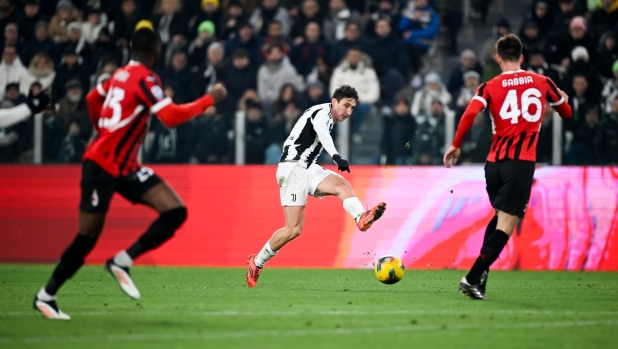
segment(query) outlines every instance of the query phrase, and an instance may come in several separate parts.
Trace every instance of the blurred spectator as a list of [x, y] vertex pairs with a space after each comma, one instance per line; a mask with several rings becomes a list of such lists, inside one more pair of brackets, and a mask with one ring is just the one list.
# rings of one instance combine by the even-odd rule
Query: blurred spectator
[[445, 135], [445, 115], [443, 105], [439, 100], [433, 100], [421, 121], [417, 117], [417, 125], [412, 147], [414, 155], [413, 158], [413, 164], [420, 165], [438, 165], [442, 164], [442, 157], [444, 153]]
[[63, 87], [66, 91], [66, 95], [60, 99], [56, 108], [56, 118], [63, 124], [66, 135], [63, 140], [59, 158], [59, 162], [76, 163], [80, 163], [83, 153], [92, 133], [92, 125], [89, 118], [83, 90], [80, 80], [76, 79], [71, 79]]
[[183, 51], [176, 51], [172, 56], [170, 66], [160, 74], [163, 84], [171, 86], [173, 88], [175, 97], [179, 103], [186, 103], [193, 100], [192, 92], [202, 95], [201, 91], [204, 90], [193, 91], [189, 82], [193, 80], [193, 75], [188, 63], [187, 54]]
[[404, 12], [398, 26], [399, 31], [403, 33], [403, 38], [407, 44], [410, 62], [410, 68], [413, 73], [417, 73], [421, 67], [421, 57], [426, 54], [434, 43], [440, 27], [440, 19], [436, 10], [429, 4], [428, 0], [416, 0], [409, 2], [408, 7]]
[[202, 116], [196, 119], [195, 126], [195, 138], [194, 151], [190, 163], [216, 164], [225, 163], [229, 163], [228, 155], [230, 147], [227, 135], [227, 129], [225, 123], [221, 121], [221, 116], [217, 111], [216, 106], [210, 106]]
[[48, 23], [44, 21], [38, 21], [35, 27], [35, 33], [34, 38], [25, 44], [23, 50], [21, 54], [21, 59], [24, 65], [29, 65], [31, 60], [37, 53], [44, 52], [48, 54], [53, 59], [55, 59], [57, 54], [57, 47], [53, 40], [49, 37], [48, 32]]
[[[391, 23], [399, 24], [401, 17], [399, 14], [400, 9], [399, 6], [399, 1], [391, 0], [377, 0], [377, 5], [373, 12], [369, 14], [369, 18], [366, 26], [364, 35], [371, 38], [375, 37], [376, 35], [374, 30], [376, 21], [382, 18], [386, 19]], [[395, 31], [392, 35], [399, 35]]]
[[592, 12], [590, 20], [591, 26], [591, 31], [594, 37], [599, 37], [603, 33], [609, 30], [613, 30], [618, 23], [618, 0], [600, 0], [596, 9]]
[[571, 119], [563, 120], [564, 130], [572, 133], [573, 132], [580, 128], [583, 123], [584, 117], [586, 112], [597, 105], [594, 96], [592, 96], [589, 90], [589, 84], [585, 75], [577, 75], [573, 77], [571, 85], [567, 90], [570, 97], [569, 100], [573, 113]]
[[497, 54], [495, 45], [488, 54], [483, 56], [484, 64], [482, 74], [482, 82], [486, 82], [497, 76], [501, 74], [501, 69], [496, 59]]
[[571, 53], [575, 47], [580, 46], [585, 47], [592, 62], [596, 62], [597, 45], [591, 35], [588, 32], [584, 17], [579, 16], [572, 18], [567, 35], [562, 37], [558, 43], [554, 55], [553, 63], [560, 64], [564, 67], [568, 67], [570, 56], [571, 58]]
[[46, 16], [40, 13], [39, 0], [25, 0], [24, 3], [24, 15], [17, 22], [19, 27], [19, 31], [24, 42], [28, 42], [34, 38], [35, 26], [39, 21], [48, 19]]
[[482, 111], [476, 115], [469, 132], [464, 139], [461, 149], [462, 153], [461, 163], [485, 163], [493, 138], [491, 126], [487, 116]]
[[372, 107], [380, 98], [380, 84], [376, 73], [374, 69], [368, 66], [362, 58], [362, 54], [359, 48], [350, 48], [345, 59], [340, 65], [336, 67], [331, 78], [330, 89], [331, 96], [339, 86], [347, 84], [355, 88], [358, 93], [359, 97], [356, 108], [354, 110], [352, 121], [352, 134], [354, 142], [358, 144], [362, 142], [360, 134], [361, 128]]
[[307, 89], [303, 96], [303, 100], [301, 108], [302, 110], [306, 110], [313, 106], [318, 104], [329, 103], [331, 100], [327, 90], [325, 89], [323, 84], [319, 81], [308, 84]]
[[171, 62], [174, 53], [180, 51], [187, 52], [189, 44], [184, 33], [178, 32], [173, 32], [170, 40], [168, 44], [164, 48], [162, 55], [158, 61], [159, 69], [163, 69], [168, 68]]
[[123, 56], [121, 50], [117, 47], [115, 42], [113, 41], [108, 29], [106, 27], [100, 31], [98, 39], [92, 48], [93, 52], [93, 58], [91, 64], [91, 71], [96, 71], [101, 68], [103, 63], [107, 60], [112, 59], [119, 65], [122, 61]]
[[[332, 57], [331, 61], [333, 65], [338, 65], [345, 56], [351, 47], [357, 47], [362, 51], [366, 53], [368, 52], [369, 42], [368, 40], [364, 38], [361, 34], [360, 24], [353, 21], [349, 21], [346, 26], [344, 38], [336, 42], [333, 47], [332, 52]], [[369, 28], [373, 31], [374, 27]]]
[[273, 20], [269, 25], [268, 29], [268, 33], [264, 39], [264, 43], [262, 47], [262, 53], [268, 45], [274, 45], [279, 47], [284, 54], [289, 55], [291, 48], [284, 34], [283, 33], [281, 24], [278, 20]]
[[265, 152], [266, 155], [265, 164], [278, 164], [281, 154], [282, 146], [302, 112], [295, 103], [291, 102], [286, 104], [282, 107], [280, 112], [276, 114], [268, 130], [268, 140], [269, 144]]
[[450, 52], [451, 55], [458, 55], [458, 36], [463, 23], [463, 5], [461, 1], [457, 0], [443, 0], [444, 6], [444, 11], [442, 20], [442, 24], [448, 27], [449, 36]]
[[93, 45], [98, 39], [100, 33], [103, 28], [107, 27], [108, 23], [108, 18], [106, 14], [102, 12], [100, 7], [92, 6], [87, 11], [87, 19], [81, 24], [82, 32], [82, 36], [89, 45]]
[[9, 83], [17, 83], [18, 87], [24, 77], [27, 73], [26, 69], [21, 62], [17, 54], [15, 46], [5, 44], [2, 55], [2, 62], [0, 65], [0, 100], [4, 99], [4, 92]]
[[231, 0], [229, 3], [226, 14], [226, 16], [222, 18], [220, 25], [218, 26], [219, 30], [217, 31], [218, 37], [222, 40], [228, 40], [234, 38], [237, 34], [239, 30], [241, 24], [248, 22], [248, 17], [240, 1], [238, 0]]
[[[531, 10], [526, 16], [523, 23], [524, 25], [530, 21], [534, 22], [537, 26], [539, 32], [546, 34], [550, 31], [552, 24], [553, 19], [552, 15], [555, 13], [550, 12], [550, 7], [549, 2], [552, 0], [534, 0], [532, 6]], [[524, 30], [523, 25], [520, 31], [520, 37]]]
[[359, 23], [363, 23], [363, 20], [358, 11], [349, 8], [346, 4], [345, 0], [329, 0], [329, 10], [324, 19], [323, 28], [323, 34], [329, 42], [335, 42], [344, 38], [345, 34], [345, 29], [348, 22], [353, 21]]
[[113, 33], [114, 37], [114, 41], [117, 41], [121, 48], [128, 48], [133, 33], [138, 22], [145, 18], [137, 10], [136, 0], [123, 0], [121, 6], [121, 10], [116, 17], [114, 21], [114, 29]]
[[89, 90], [90, 82], [88, 70], [86, 66], [80, 62], [74, 47], [69, 46], [64, 49], [61, 65], [56, 69], [56, 73], [52, 87], [54, 102], [56, 102], [66, 94], [65, 86], [70, 80], [75, 79], [80, 80], [80, 87]]
[[440, 110], [443, 111], [445, 107], [451, 104], [452, 97], [451, 95], [442, 84], [440, 75], [437, 73], [432, 71], [427, 74], [424, 80], [425, 84], [422, 89], [419, 90], [415, 93], [411, 108], [411, 115], [416, 118], [417, 124], [421, 124], [426, 117], [431, 113], [431, 107], [433, 102], [437, 101], [441, 103]]
[[305, 30], [305, 38], [304, 42], [293, 47], [290, 54], [290, 59], [295, 68], [298, 73], [305, 77], [312, 72], [318, 61], [323, 61], [330, 65], [330, 59], [329, 55], [331, 54], [330, 45], [325, 39], [321, 38], [320, 27], [316, 22], [309, 22]]
[[599, 46], [596, 65], [600, 74], [604, 77], [609, 79], [613, 77], [612, 68], [615, 61], [618, 60], [618, 47], [615, 33], [608, 31], [602, 35], [599, 41]]
[[562, 86], [562, 76], [557, 70], [553, 68], [546, 62], [544, 57], [541, 51], [535, 50], [531, 50], [526, 58], [528, 59], [526, 63], [528, 71], [532, 72], [548, 77], [554, 81], [558, 86], [558, 87]]
[[250, 63], [250, 59], [245, 49], [238, 49], [233, 53], [232, 58], [231, 66], [225, 75], [225, 83], [228, 93], [227, 98], [229, 101], [231, 106], [236, 106], [239, 100], [246, 90], [256, 88], [257, 70]]
[[247, 104], [245, 132], [245, 164], [263, 164], [265, 161], [265, 150], [270, 144], [267, 125], [265, 121], [261, 104], [252, 102]]
[[587, 110], [582, 125], [573, 131], [573, 140], [570, 147], [564, 157], [564, 165], [592, 165], [596, 164], [595, 157], [590, 155], [593, 154], [593, 144], [594, 138], [598, 131], [599, 117], [596, 107], [594, 107]]
[[190, 31], [190, 38], [194, 37], [198, 31], [199, 25], [205, 21], [211, 21], [215, 27], [213, 29], [213, 33], [221, 29], [219, 26], [223, 17], [222, 12], [220, 8], [220, 0], [201, 0], [201, 10], [197, 16], [193, 26]]
[[[59, 119], [53, 111], [47, 110], [43, 112], [43, 128], [42, 151], [43, 149], [42, 160], [43, 163], [57, 163], [59, 159], [60, 150], [62, 146], [64, 138], [66, 134], [65, 128]], [[26, 130], [20, 144], [23, 149], [23, 154], [21, 154], [21, 162], [25, 162], [32, 163], [34, 151], [33, 152], [34, 136], [34, 118], [30, 118], [28, 122]], [[33, 60], [36, 60], [36, 56]]]
[[368, 52], [371, 56], [377, 74], [380, 80], [382, 95], [382, 101], [385, 105], [389, 106], [393, 104], [394, 96], [405, 83], [408, 70], [408, 59], [404, 42], [400, 39], [391, 35], [391, 26], [387, 19], [377, 19], [375, 29], [377, 36], [369, 45]]
[[277, 46], [269, 46], [266, 51], [267, 55], [266, 60], [258, 70], [258, 80], [257, 82], [259, 95], [262, 102], [268, 105], [273, 103], [276, 99], [283, 85], [290, 83], [296, 87], [296, 90], [303, 90], [304, 86], [302, 79], [297, 73], [294, 67], [290, 62], [287, 56], [285, 56]]
[[40, 52], [35, 55], [30, 62], [27, 72], [23, 77], [20, 84], [20, 92], [25, 95], [27, 95], [30, 87], [33, 83], [38, 82], [41, 86], [42, 89], [46, 89], [52, 86], [56, 74], [54, 70], [54, 61], [46, 52]]
[[[225, 81], [226, 69], [224, 58], [225, 55], [223, 46], [220, 43], [216, 42], [210, 45], [207, 52], [207, 59], [190, 73], [194, 77], [188, 76], [189, 80], [172, 82], [172, 80], [169, 81], [171, 86], [184, 85], [178, 91], [175, 87], [176, 94], [179, 98], [179, 100], [184, 100], [179, 96], [186, 91], [187, 87], [191, 87], [189, 91], [192, 93], [192, 100], [198, 98], [208, 92], [216, 82]], [[186, 83], [186, 81], [193, 81], [193, 86]], [[183, 91], [182, 93], [178, 92]]]
[[618, 97], [611, 102], [611, 113], [600, 122], [597, 134], [594, 141], [594, 145], [601, 164], [606, 165], [618, 165], [618, 145]]
[[306, 27], [309, 22], [315, 22], [322, 25], [324, 18], [324, 14], [320, 6], [316, 0], [305, 0], [301, 3], [299, 14], [295, 20], [290, 32], [289, 37], [294, 40], [294, 44], [298, 44], [301, 42], [298, 40], [304, 40], [303, 36]]
[[5, 26], [3, 39], [0, 43], [0, 47], [5, 47], [3, 46], [10, 45], [15, 46], [19, 55], [23, 48], [23, 44], [20, 38], [18, 27], [15, 23], [10, 23]]
[[531, 51], [535, 51], [546, 52], [546, 47], [547, 43], [544, 34], [540, 33], [537, 24], [533, 21], [528, 21], [524, 23], [520, 37], [523, 46], [522, 53], [526, 59], [528, 57]]
[[16, 23], [20, 20], [22, 16], [20, 12], [20, 9], [17, 4], [15, 0], [0, 0], [0, 31], [4, 32], [6, 26], [10, 23]]
[[259, 67], [262, 61], [261, 44], [261, 40], [254, 35], [253, 27], [248, 23], [242, 23], [237, 36], [231, 39], [228, 39], [225, 44], [225, 52], [230, 55], [239, 48], [245, 49], [247, 51], [250, 58], [251, 65], [255, 67]]
[[541, 127], [539, 131], [539, 139], [537, 145], [537, 162], [542, 163], [546, 163], [551, 164], [553, 157], [553, 126], [554, 110], [547, 101], [544, 115], [541, 123]]
[[95, 86], [107, 79], [111, 77], [118, 68], [118, 65], [115, 60], [109, 57], [102, 60], [100, 64], [100, 69], [97, 70], [95, 74], [95, 79], [94, 84]]
[[504, 17], [500, 17], [496, 22], [493, 28], [493, 37], [488, 38], [483, 45], [480, 56], [482, 60], [486, 62], [495, 59], [495, 48], [497, 40], [499, 39], [504, 35], [511, 33], [510, 23]]
[[207, 50], [210, 44], [216, 40], [215, 31], [215, 26], [213, 22], [208, 20], [200, 23], [197, 29], [197, 36], [191, 43], [188, 48], [189, 62], [189, 66], [197, 66], [204, 61], [203, 60], [206, 55]]
[[58, 45], [59, 52], [63, 53], [67, 48], [72, 47], [80, 58], [81, 63], [83, 63], [84, 67], [90, 67], [92, 60], [92, 51], [89, 44], [85, 40], [82, 35], [82, 28], [79, 22], [70, 23], [67, 29], [68, 31], [68, 39], [63, 43]]
[[611, 113], [612, 101], [618, 98], [618, 60], [616, 60], [612, 67], [613, 78], [607, 80], [602, 92], [602, 96], [604, 100], [605, 107], [604, 111], [608, 114]]
[[476, 90], [480, 83], [480, 75], [477, 71], [471, 70], [463, 73], [463, 78], [464, 84], [457, 94], [456, 104], [455, 104], [458, 115], [461, 115], [467, 107], [474, 96], [475, 96]]
[[482, 72], [482, 68], [478, 61], [475, 53], [471, 49], [467, 49], [461, 52], [459, 64], [451, 71], [447, 85], [447, 89], [449, 93], [454, 94], [457, 90], [461, 89], [464, 84], [463, 74], [468, 71], [472, 70], [476, 71], [480, 75]]
[[322, 60], [317, 60], [315, 69], [305, 78], [307, 83], [320, 82], [326, 85], [330, 84], [330, 80], [332, 75], [332, 67], [326, 62]]
[[394, 104], [393, 108], [394, 114], [392, 117], [387, 117], [383, 118], [384, 124], [381, 146], [382, 157], [386, 159], [380, 163], [387, 165], [403, 165], [408, 164], [406, 160], [412, 153], [413, 149], [411, 148], [414, 141], [416, 125], [415, 121], [410, 114], [410, 106], [408, 101], [404, 98], [399, 98]]
[[251, 88], [247, 90], [246, 90], [242, 97], [241, 98], [238, 103], [238, 111], [246, 113], [247, 109], [247, 105], [251, 103], [260, 103], [260, 99], [258, 94], [256, 90]]
[[[15, 162], [18, 158], [20, 151], [19, 146], [24, 136], [28, 125], [28, 121], [23, 121], [9, 127], [0, 129], [0, 163], [8, 163]], [[21, 103], [25, 102], [25, 98], [19, 94], [19, 86], [16, 84], [10, 84], [6, 86], [6, 90], [3, 89], [3, 93], [7, 98], [0, 103], [0, 109], [11, 108]], [[20, 103], [20, 96], [24, 101]]]
[[283, 35], [287, 36], [291, 30], [292, 21], [288, 12], [285, 8], [281, 7], [278, 0], [262, 0], [262, 5], [254, 11], [250, 18], [250, 22], [260, 37], [263, 37], [267, 35], [269, 23], [275, 20], [280, 22], [282, 26]]
[[281, 89], [278, 97], [276, 101], [274, 102], [272, 110], [273, 114], [278, 114], [282, 113], [284, 109], [288, 104], [292, 103], [297, 104], [300, 98], [298, 93], [295, 89], [293, 84], [285, 84]]
[[587, 51], [584, 47], [579, 46], [574, 48], [571, 54], [571, 58], [573, 62], [569, 67], [565, 75], [565, 85], [569, 86], [573, 80], [573, 77], [577, 75], [583, 75], [586, 77], [588, 84], [588, 96], [594, 100], [594, 104], [600, 102], [599, 96], [601, 95], [602, 85], [598, 71], [592, 64], [589, 64], [590, 58]]
[[563, 38], [565, 32], [568, 32], [571, 22], [574, 17], [583, 15], [583, 9], [576, 5], [576, 0], [558, 0], [559, 6], [559, 10], [554, 16], [554, 18], [548, 34], [548, 37], [551, 42], [556, 42]]
[[188, 18], [181, 10], [181, 5], [179, 0], [163, 0], [159, 9], [155, 10], [157, 14], [153, 17], [152, 21], [154, 28], [159, 34], [163, 45], [166, 45], [171, 42], [174, 35], [181, 35], [186, 38], [188, 30]]
[[57, 4], [57, 10], [56, 14], [52, 17], [49, 26], [49, 35], [57, 42], [62, 42], [67, 38], [68, 34], [68, 25], [73, 22], [80, 21], [80, 16], [77, 10], [73, 4], [70, 0], [60, 0]]
[[26, 97], [20, 93], [19, 88], [19, 83], [15, 82], [14, 82], [7, 84], [5, 88], [3, 90], [3, 98], [1, 99], [6, 100], [12, 102], [14, 106], [21, 104], [26, 102]]

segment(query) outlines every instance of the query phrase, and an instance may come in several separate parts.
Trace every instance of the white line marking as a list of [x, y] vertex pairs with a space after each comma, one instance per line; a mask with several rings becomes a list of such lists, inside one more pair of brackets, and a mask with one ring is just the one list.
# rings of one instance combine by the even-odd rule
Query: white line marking
[[618, 325], [618, 320], [608, 320], [606, 321], [581, 321], [559, 322], [511, 323], [483, 325], [479, 324], [429, 325], [418, 325], [383, 327], [325, 329], [307, 330], [268, 330], [240, 331], [212, 333], [160, 333], [126, 334], [93, 335], [77, 336], [35, 336], [19, 338], [0, 337], [0, 343], [6, 344], [19, 343], [79, 342], [124, 342], [147, 341], [175, 340], [210, 339], [223, 339], [253, 337], [307, 336], [324, 335], [344, 335], [364, 333], [368, 334], [377, 332], [381, 333], [447, 330], [490, 329], [526, 329], [595, 326], [611, 326]]

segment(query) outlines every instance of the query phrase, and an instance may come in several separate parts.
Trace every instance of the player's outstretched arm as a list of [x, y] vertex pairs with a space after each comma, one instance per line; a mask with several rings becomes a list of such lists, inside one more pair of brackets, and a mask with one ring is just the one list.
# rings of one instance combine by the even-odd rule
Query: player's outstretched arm
[[31, 88], [27, 98], [27, 103], [10, 108], [0, 110], [0, 128], [8, 127], [18, 123], [27, 119], [33, 114], [41, 112], [50, 106], [50, 101], [49, 90], [45, 91], [38, 90], [34, 92], [34, 88]]
[[341, 157], [338, 152], [335, 146], [329, 130], [330, 124], [334, 121], [325, 113], [318, 113], [314, 119], [311, 119], [312, 124], [320, 142], [324, 148], [331, 156], [333, 160], [338, 166], [338, 170], [350, 172], [349, 166], [349, 162]]
[[174, 127], [196, 116], [203, 114], [207, 108], [224, 100], [227, 94], [225, 87], [221, 84], [217, 83], [212, 88], [209, 93], [194, 101], [193, 102], [179, 105], [169, 102], [159, 109], [153, 111], [167, 127]]
[[474, 98], [467, 107], [459, 123], [455, 137], [450, 148], [445, 153], [443, 160], [444, 164], [447, 168], [451, 168], [451, 159], [454, 166], [461, 153], [460, 149], [467, 133], [470, 129], [477, 114], [485, 109], [484, 99], [478, 98]]

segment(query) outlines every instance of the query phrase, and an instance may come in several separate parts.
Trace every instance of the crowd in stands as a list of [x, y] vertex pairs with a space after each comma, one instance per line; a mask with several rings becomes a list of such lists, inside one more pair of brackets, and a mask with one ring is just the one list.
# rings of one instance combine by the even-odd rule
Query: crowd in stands
[[[364, 121], [371, 112], [381, 117], [384, 130], [377, 163], [439, 165], [446, 145], [445, 122], [459, 119], [479, 84], [501, 73], [495, 59], [495, 40], [501, 35], [515, 31], [524, 43], [525, 69], [548, 76], [570, 95], [575, 117], [564, 124], [564, 164], [618, 164], [618, 0], [533, 0], [521, 28], [512, 28], [504, 17], [495, 23], [495, 36], [488, 40], [481, 53], [459, 47], [457, 37], [462, 24], [462, 1], [451, 0], [33, 0], [0, 0], [0, 46], [3, 52], [0, 67], [0, 107], [7, 108], [23, 103], [33, 81], [52, 89], [55, 110], [43, 113], [43, 161], [49, 163], [78, 163], [93, 132], [84, 99], [89, 90], [129, 60], [130, 37], [138, 24], [150, 26], [161, 35], [163, 47], [156, 69], [164, 85], [164, 93], [178, 103], [188, 103], [208, 91], [216, 81], [225, 83], [229, 93], [225, 102], [207, 110], [203, 115], [170, 130], [153, 117], [140, 154], [145, 163], [234, 163], [234, 123], [239, 114], [245, 121], [245, 163], [250, 164], [278, 163], [282, 144], [301, 113], [314, 104], [329, 102], [332, 91], [342, 83], [356, 87], [360, 98], [351, 120], [351, 145], [361, 144]], [[34, 119], [0, 130], [0, 162], [32, 162], [34, 123]], [[492, 138], [490, 115], [486, 112], [478, 115], [463, 147], [464, 162], [483, 162]], [[426, 57], [435, 50], [440, 27], [447, 27], [449, 51], [460, 56], [459, 64], [443, 76], [425, 67]], [[541, 130], [538, 155], [540, 162], [551, 162], [553, 109], [548, 108]], [[473, 1], [481, 21], [486, 19], [490, 0]]]

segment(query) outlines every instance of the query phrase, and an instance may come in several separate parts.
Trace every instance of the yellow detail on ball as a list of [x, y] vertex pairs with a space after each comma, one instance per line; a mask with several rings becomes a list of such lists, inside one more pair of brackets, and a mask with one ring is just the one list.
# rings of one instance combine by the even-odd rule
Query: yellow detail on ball
[[374, 270], [376, 277], [379, 281], [385, 284], [392, 284], [396, 283], [402, 279], [404, 275], [405, 268], [402, 262], [397, 256], [387, 255], [380, 258], [376, 264]]

